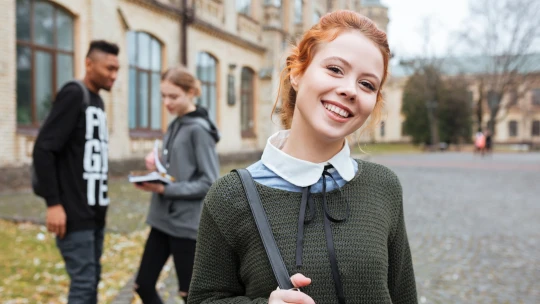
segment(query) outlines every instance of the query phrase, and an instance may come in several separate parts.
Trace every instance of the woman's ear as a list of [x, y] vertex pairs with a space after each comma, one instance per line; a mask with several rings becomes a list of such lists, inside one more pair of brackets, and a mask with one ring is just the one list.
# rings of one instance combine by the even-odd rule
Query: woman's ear
[[298, 81], [300, 77], [296, 75], [296, 76], [292, 74], [289, 76], [290, 80], [289, 78], [292, 88], [296, 91], [298, 91]]

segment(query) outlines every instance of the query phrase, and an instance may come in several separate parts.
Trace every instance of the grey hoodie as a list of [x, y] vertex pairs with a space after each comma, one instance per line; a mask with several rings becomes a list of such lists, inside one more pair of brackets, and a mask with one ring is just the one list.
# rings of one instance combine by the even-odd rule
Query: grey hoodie
[[196, 239], [198, 230], [203, 200], [210, 187], [219, 175], [219, 163], [215, 146], [219, 139], [219, 133], [214, 125], [208, 118], [207, 111], [197, 106], [197, 110], [176, 119], [171, 123], [163, 139], [163, 150], [169, 142], [168, 156], [162, 152], [161, 159], [164, 166], [167, 162], [167, 156], [169, 165], [167, 173], [175, 178], [175, 183], [167, 185], [163, 194], [153, 193], [147, 222], [150, 226], [174, 237]]

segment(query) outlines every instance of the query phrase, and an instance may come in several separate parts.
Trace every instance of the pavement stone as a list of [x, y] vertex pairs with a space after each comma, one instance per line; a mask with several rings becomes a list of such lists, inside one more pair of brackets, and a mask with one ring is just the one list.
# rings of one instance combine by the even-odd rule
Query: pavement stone
[[[361, 156], [366, 160], [380, 163], [389, 167], [398, 175], [403, 187], [405, 217], [416, 276], [419, 303], [522, 303], [527, 304], [540, 303], [540, 153], [518, 154], [495, 154], [484, 157], [474, 154], [445, 152], [425, 154], [378, 156]], [[178, 290], [173, 266], [159, 291], [165, 296], [173, 294]], [[168, 304], [181, 303], [179, 298], [168, 297]]]
[[540, 154], [495, 154], [488, 158], [460, 153], [437, 153], [403, 156], [374, 156], [371, 161], [387, 165], [398, 175], [403, 186], [405, 215], [413, 259], [420, 303], [540, 303]]

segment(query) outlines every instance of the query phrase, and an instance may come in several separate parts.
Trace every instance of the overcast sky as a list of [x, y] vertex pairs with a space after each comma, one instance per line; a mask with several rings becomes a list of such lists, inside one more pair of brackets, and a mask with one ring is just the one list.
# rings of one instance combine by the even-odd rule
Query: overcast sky
[[441, 55], [453, 47], [452, 39], [454, 39], [451, 33], [459, 28], [461, 21], [467, 17], [468, 13], [468, 0], [454, 0], [450, 1], [428, 0], [382, 0], [382, 3], [389, 8], [389, 21], [388, 32], [390, 45], [393, 53], [399, 57], [409, 57], [423, 55], [424, 43], [422, 25], [426, 16], [431, 19], [432, 28], [430, 37], [431, 54], [436, 55]]

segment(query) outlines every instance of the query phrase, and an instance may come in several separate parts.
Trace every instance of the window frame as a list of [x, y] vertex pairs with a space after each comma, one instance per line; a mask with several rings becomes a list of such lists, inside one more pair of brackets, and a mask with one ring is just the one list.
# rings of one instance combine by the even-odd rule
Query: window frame
[[535, 88], [531, 90], [531, 105], [534, 106], [540, 106], [540, 88]]
[[509, 137], [518, 137], [519, 132], [518, 127], [518, 122], [515, 120], [510, 120], [508, 123], [508, 131]]
[[312, 17], [312, 23], [315, 24], [319, 22], [322, 17], [322, 15], [318, 10], [314, 10]]
[[[30, 51], [30, 106], [30, 114], [31, 120], [30, 124], [21, 124], [16, 118], [17, 132], [30, 135], [37, 135], [37, 130], [43, 121], [40, 121], [38, 115], [36, 89], [36, 56], [37, 52], [41, 52], [45, 53], [51, 57], [51, 69], [49, 72], [51, 79], [51, 104], [59, 90], [57, 79], [58, 75], [57, 71], [58, 67], [57, 55], [63, 55], [71, 57], [71, 78], [73, 78], [75, 73], [75, 41], [74, 37], [75, 21], [75, 16], [70, 11], [59, 5], [51, 1], [46, 0], [38, 1], [52, 7], [52, 17], [53, 23], [52, 28], [53, 46], [49, 46], [41, 44], [35, 40], [35, 19], [34, 15], [36, 0], [28, 0], [29, 10], [29, 40], [20, 39], [16, 35], [16, 48], [28, 48]], [[58, 34], [57, 19], [59, 11], [70, 18], [72, 23], [72, 43], [71, 50], [67, 50], [58, 46]], [[19, 96], [17, 96], [16, 103], [17, 106], [16, 111], [18, 117], [18, 113]], [[17, 74], [15, 82], [19, 81]], [[16, 70], [18, 75], [18, 68], [16, 63]], [[18, 53], [16, 56], [18, 62]]]
[[[134, 77], [135, 97], [134, 103], [135, 109], [135, 127], [131, 127], [129, 108], [128, 109], [128, 125], [130, 137], [144, 137], [152, 138], [161, 136], [163, 132], [163, 123], [164, 119], [163, 110], [163, 106], [161, 100], [161, 93], [158, 100], [159, 124], [158, 128], [152, 128], [153, 121], [152, 120], [152, 97], [153, 93], [152, 80], [153, 76], [158, 76], [159, 82], [161, 82], [161, 77], [163, 62], [163, 45], [160, 40], [148, 32], [142, 31], [129, 31], [126, 35], [134, 35], [133, 43], [135, 48], [133, 61], [128, 57], [128, 86], [132, 81], [130, 73], [133, 69], [135, 73]], [[141, 110], [140, 91], [141, 87], [140, 78], [143, 74], [147, 76], [147, 123], [147, 127], [141, 127], [142, 109]], [[150, 68], [144, 68], [139, 65], [139, 52], [138, 40], [141, 35], [148, 35], [149, 59]], [[151, 66], [153, 61], [152, 44], [155, 40], [159, 46], [159, 70], [155, 69]], [[133, 106], [131, 102], [131, 92], [128, 92], [128, 107]], [[129, 37], [128, 38], [128, 53], [131, 47]], [[155, 89], [159, 90], [159, 84]]]
[[240, 14], [251, 17], [252, 11], [252, 6], [253, 4], [251, 0], [235, 0], [235, 8], [237, 13]]
[[264, 5], [270, 5], [276, 7], [281, 7], [282, 3], [281, 2], [283, 1], [279, 0], [265, 0], [264, 3]]
[[294, 0], [293, 7], [294, 5], [294, 24], [302, 24], [303, 22], [303, 11], [304, 5], [303, 0]]
[[533, 120], [531, 124], [531, 136], [535, 137], [539, 137], [540, 135], [540, 120]]
[[[241, 72], [240, 97], [240, 108], [241, 134], [242, 138], [251, 138], [256, 137], [255, 126], [255, 83], [256, 79], [254, 70], [248, 67], [242, 67]], [[252, 127], [244, 128], [245, 119], [252, 121]], [[244, 86], [244, 81], [249, 81], [251, 82], [247, 90]], [[251, 79], [247, 79], [246, 75], [250, 75]], [[244, 111], [245, 107], [247, 107], [247, 111]], [[247, 99], [245, 99], [244, 98], [245, 95]], [[247, 114], [247, 117], [244, 115]], [[247, 100], [247, 102], [243, 101]]]
[[[200, 51], [197, 53], [196, 66], [196, 76], [200, 83], [201, 87], [201, 95], [196, 100], [196, 104], [205, 107], [209, 114], [210, 119], [215, 123], [217, 123], [218, 113], [218, 102], [219, 94], [218, 90], [219, 72], [219, 60], [213, 55], [209, 52], [204, 51]], [[199, 59], [202, 58], [199, 56], [206, 56], [208, 58], [213, 60], [213, 64], [214, 80], [209, 79], [205, 79], [199, 72], [201, 68]], [[209, 93], [207, 93], [207, 98], [208, 105], [203, 102], [203, 92], [210, 92], [209, 88], [214, 87], [215, 96], [215, 100], [211, 100], [211, 97]]]

